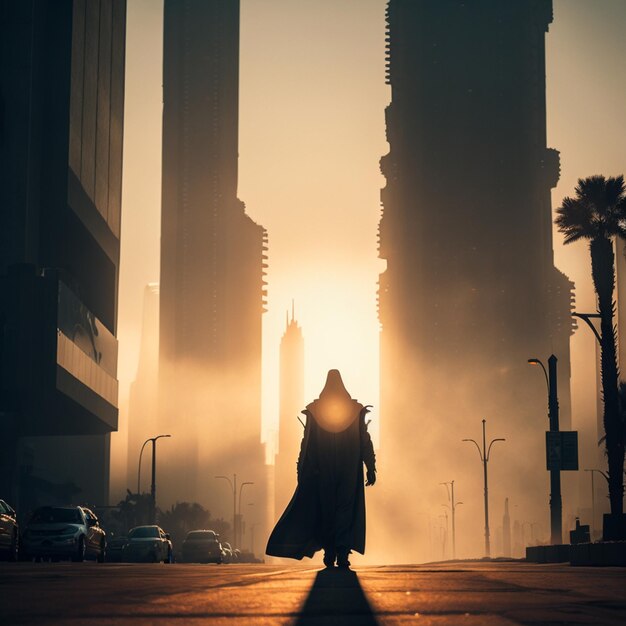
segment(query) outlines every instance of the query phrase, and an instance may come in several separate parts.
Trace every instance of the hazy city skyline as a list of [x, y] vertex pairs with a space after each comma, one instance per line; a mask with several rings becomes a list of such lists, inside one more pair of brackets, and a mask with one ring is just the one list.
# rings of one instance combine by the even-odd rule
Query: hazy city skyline
[[[278, 346], [285, 308], [294, 297], [307, 343], [305, 395], [313, 398], [328, 367], [340, 367], [352, 394], [374, 404], [372, 432], [378, 431], [378, 326], [375, 306], [377, 273], [383, 268], [376, 257], [376, 231], [379, 214], [379, 189], [384, 185], [377, 159], [388, 150], [384, 137], [384, 110], [390, 95], [384, 80], [384, 0], [306, 3], [241, 1], [240, 146], [240, 194], [253, 218], [266, 226], [269, 233], [269, 310], [264, 319], [264, 419], [266, 433], [278, 416]], [[626, 55], [619, 25], [626, 19], [626, 7], [616, 0], [554, 2], [554, 19], [546, 39], [547, 61], [548, 144], [561, 152], [561, 180], [552, 195], [553, 209], [573, 188], [576, 178], [594, 173], [618, 174], [625, 160], [623, 111], [626, 93], [612, 77], [621, 75]], [[158, 229], [160, 198], [160, 162], [162, 3], [129, 1], [127, 109], [120, 305], [120, 383], [122, 408], [136, 367], [141, 297], [145, 283], [158, 279]], [[579, 331], [572, 339], [573, 428], [595, 411], [595, 373], [589, 355], [594, 349], [593, 338]], [[555, 264], [575, 282], [577, 307], [583, 311], [595, 307], [585, 247], [563, 249], [561, 235], [554, 234]], [[141, 246], [141, 259], [134, 253]]]

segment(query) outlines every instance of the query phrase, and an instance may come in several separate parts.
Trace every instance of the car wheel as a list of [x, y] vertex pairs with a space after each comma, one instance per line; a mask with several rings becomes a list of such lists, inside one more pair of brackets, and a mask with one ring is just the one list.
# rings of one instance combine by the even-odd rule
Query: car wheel
[[85, 558], [85, 542], [84, 537], [81, 536], [79, 539], [77, 549], [72, 557], [72, 561], [77, 562], [83, 562]]
[[100, 550], [97, 557], [97, 562], [100, 563], [104, 563], [106, 558], [106, 544], [105, 540], [102, 540], [100, 546]]

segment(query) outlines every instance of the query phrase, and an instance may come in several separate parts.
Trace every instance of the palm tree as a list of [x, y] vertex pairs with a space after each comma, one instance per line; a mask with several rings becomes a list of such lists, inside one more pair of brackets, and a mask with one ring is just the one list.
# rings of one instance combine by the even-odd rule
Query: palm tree
[[593, 283], [596, 292], [601, 325], [601, 376], [604, 411], [603, 418], [605, 434], [605, 443], [609, 472], [609, 495], [612, 514], [623, 514], [624, 426], [618, 388], [618, 372], [615, 330], [613, 320], [615, 309], [613, 294], [615, 283], [615, 274], [613, 244], [613, 237], [626, 238], [626, 191], [623, 176], [607, 178], [598, 175], [579, 180], [575, 190], [576, 198], [566, 197], [557, 211], [556, 225], [565, 236], [564, 243], [568, 244], [583, 239], [588, 239], [591, 257]]

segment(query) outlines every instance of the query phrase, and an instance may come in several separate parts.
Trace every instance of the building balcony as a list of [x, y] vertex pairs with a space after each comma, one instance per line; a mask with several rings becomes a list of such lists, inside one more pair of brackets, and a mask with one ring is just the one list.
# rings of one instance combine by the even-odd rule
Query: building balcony
[[15, 417], [21, 434], [25, 436], [106, 434], [117, 429], [118, 414], [117, 341], [113, 335], [54, 271], [39, 275], [33, 266], [20, 266], [0, 280], [0, 286], [7, 297], [3, 302], [0, 317], [4, 322], [1, 351], [0, 410]]

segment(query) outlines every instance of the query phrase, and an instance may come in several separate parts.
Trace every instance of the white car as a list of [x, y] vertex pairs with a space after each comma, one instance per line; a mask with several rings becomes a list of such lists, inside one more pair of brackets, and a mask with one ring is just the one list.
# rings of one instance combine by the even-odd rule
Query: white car
[[54, 560], [66, 558], [70, 558], [74, 561], [82, 561], [86, 558], [94, 558], [99, 562], [104, 562], [106, 551], [106, 534], [99, 524], [97, 517], [88, 509], [80, 506], [62, 507], [44, 506], [35, 510], [22, 536], [21, 550], [26, 559], [50, 558]]

